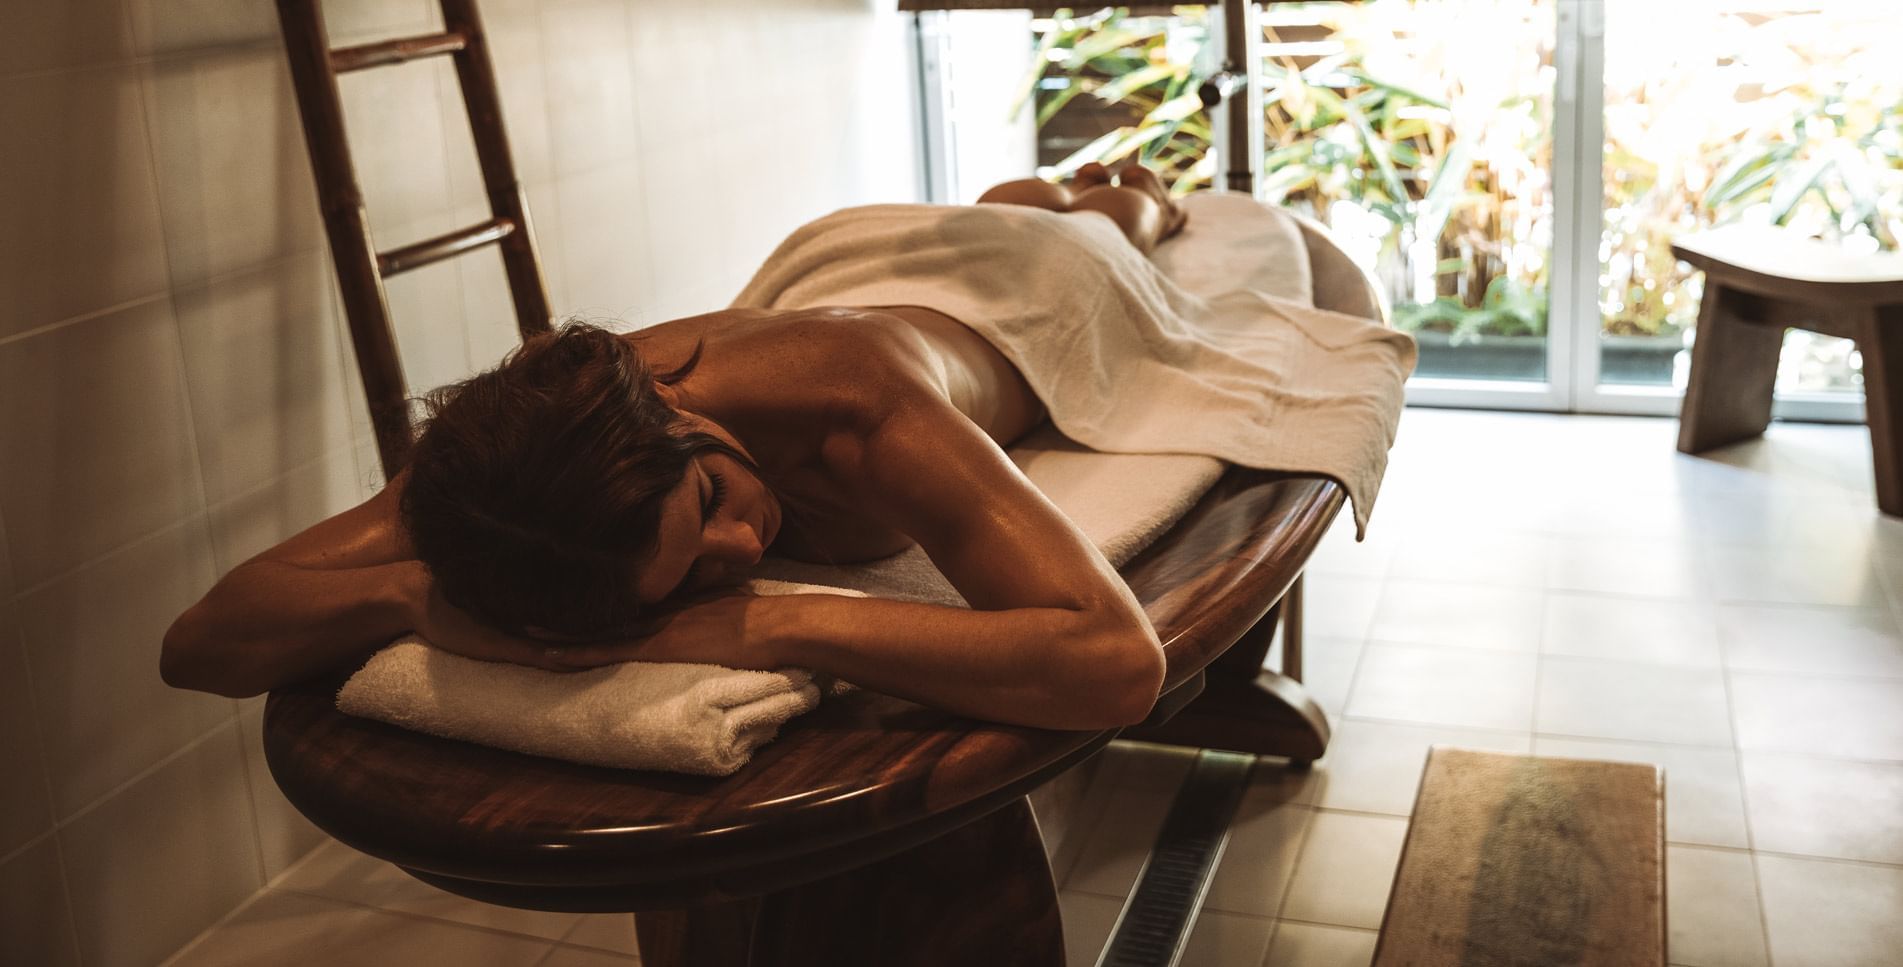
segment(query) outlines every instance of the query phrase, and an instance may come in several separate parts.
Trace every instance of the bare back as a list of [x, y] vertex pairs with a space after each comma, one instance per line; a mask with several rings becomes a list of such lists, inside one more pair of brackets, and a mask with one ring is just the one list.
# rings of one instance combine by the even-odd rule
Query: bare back
[[820, 456], [827, 435], [837, 430], [836, 409], [843, 398], [872, 394], [889, 403], [920, 392], [940, 396], [1002, 448], [1042, 421], [1044, 409], [1016, 369], [983, 338], [947, 315], [919, 307], [856, 308], [836, 307], [793, 311], [729, 310], [673, 321], [627, 334], [657, 372], [682, 365], [700, 345], [701, 362], [677, 388], [695, 410], [715, 420], [741, 441], [797, 514], [773, 551], [786, 557], [834, 563], [873, 559], [904, 549], [912, 539], [876, 522]]

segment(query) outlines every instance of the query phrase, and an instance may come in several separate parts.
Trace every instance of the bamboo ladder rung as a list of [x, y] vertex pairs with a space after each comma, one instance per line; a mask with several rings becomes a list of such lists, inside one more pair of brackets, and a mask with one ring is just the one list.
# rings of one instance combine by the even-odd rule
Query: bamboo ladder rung
[[517, 226], [513, 221], [505, 217], [496, 217], [445, 234], [377, 254], [379, 272], [385, 276], [393, 276], [447, 259], [499, 241], [513, 233]]
[[[385, 278], [491, 245], [497, 245], [521, 336], [526, 339], [551, 331], [552, 314], [535, 249], [527, 205], [509, 150], [501, 103], [476, 0], [435, 0], [442, 15], [442, 31], [333, 49], [329, 43], [320, 0], [274, 0], [342, 302], [386, 480], [393, 477], [406, 462], [413, 435], [409, 402], [410, 395], [384, 289]], [[446, 55], [454, 68], [489, 208], [487, 220], [437, 237], [377, 252], [345, 129], [338, 75]]]
[[412, 60], [461, 52], [467, 47], [468, 37], [460, 31], [450, 31], [441, 33], [402, 38], [330, 50], [329, 57], [331, 68], [338, 74], [404, 63]]

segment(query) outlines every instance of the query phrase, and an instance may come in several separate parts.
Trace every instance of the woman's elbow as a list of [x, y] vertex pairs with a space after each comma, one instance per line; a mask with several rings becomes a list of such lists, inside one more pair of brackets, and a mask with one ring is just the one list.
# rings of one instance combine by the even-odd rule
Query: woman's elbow
[[1159, 697], [1166, 674], [1167, 666], [1163, 650], [1153, 634], [1146, 627], [1139, 632], [1118, 634], [1103, 650], [1097, 664], [1100, 674], [1098, 687], [1093, 690], [1096, 712], [1102, 716], [1101, 728], [1121, 728], [1137, 724], [1147, 718]]
[[176, 619], [164, 634], [161, 644], [159, 670], [161, 679], [171, 687], [212, 693], [238, 698], [256, 694], [262, 690], [246, 689], [237, 683], [223, 680], [216, 674], [222, 663], [209, 659], [207, 644], [210, 639], [204, 631], [200, 605], [195, 605]]

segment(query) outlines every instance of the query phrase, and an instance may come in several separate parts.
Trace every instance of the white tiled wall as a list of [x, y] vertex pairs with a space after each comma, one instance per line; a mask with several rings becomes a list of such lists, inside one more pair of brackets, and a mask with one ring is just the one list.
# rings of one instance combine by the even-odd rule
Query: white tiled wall
[[[319, 518], [356, 502], [379, 478], [336, 296], [270, 0], [70, 0], [0, 4], [0, 369], [0, 944], [7, 964], [153, 964], [195, 936], [319, 841], [271, 785], [259, 746], [263, 704], [168, 690], [156, 676], [163, 628], [224, 570]], [[917, 200], [912, 104], [902, 21], [883, 4], [829, 0], [485, 0], [505, 110], [557, 310], [639, 325], [723, 305], [762, 256], [798, 223], [845, 204]], [[483, 197], [452, 73], [441, 63], [386, 69], [344, 81], [349, 120], [375, 232], [384, 248], [476, 219]], [[513, 323], [497, 258], [489, 254], [405, 276], [389, 285], [406, 366], [418, 390], [489, 365], [513, 343]], [[429, 0], [326, 0], [333, 40], [344, 43], [429, 29], [441, 22]]]

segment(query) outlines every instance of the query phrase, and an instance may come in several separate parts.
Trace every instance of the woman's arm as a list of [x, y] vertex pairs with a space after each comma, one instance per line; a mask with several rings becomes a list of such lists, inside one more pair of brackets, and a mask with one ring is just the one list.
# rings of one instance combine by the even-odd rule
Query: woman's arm
[[890, 679], [898, 694], [993, 720], [1046, 727], [1091, 728], [1132, 724], [1146, 716], [1158, 696], [1166, 665], [1158, 639], [1132, 592], [1084, 534], [1027, 480], [996, 443], [936, 392], [887, 392], [868, 402], [860, 430], [834, 434], [823, 456], [882, 522], [911, 536], [972, 607], [897, 611], [873, 602], [845, 634], [829, 633], [848, 606], [865, 602], [843, 599], [811, 605], [816, 624], [795, 621], [791, 657], [874, 689], [895, 690], [874, 681]]
[[200, 600], [179, 616], [165, 634], [161, 655], [161, 676], [172, 686], [244, 697], [347, 664], [415, 627], [413, 617], [428, 591], [427, 575], [402, 544], [396, 520], [397, 486], [390, 486], [363, 504], [323, 521], [243, 563], [219, 580]]
[[406, 477], [399, 478], [365, 503], [321, 522], [249, 560], [226, 575], [170, 626], [163, 639], [160, 672], [169, 685], [237, 697], [256, 695], [277, 687], [348, 666], [402, 635], [418, 631], [434, 645], [475, 658], [563, 668], [545, 659], [543, 646], [487, 629], [435, 595], [430, 577], [402, 535], [396, 508]]

